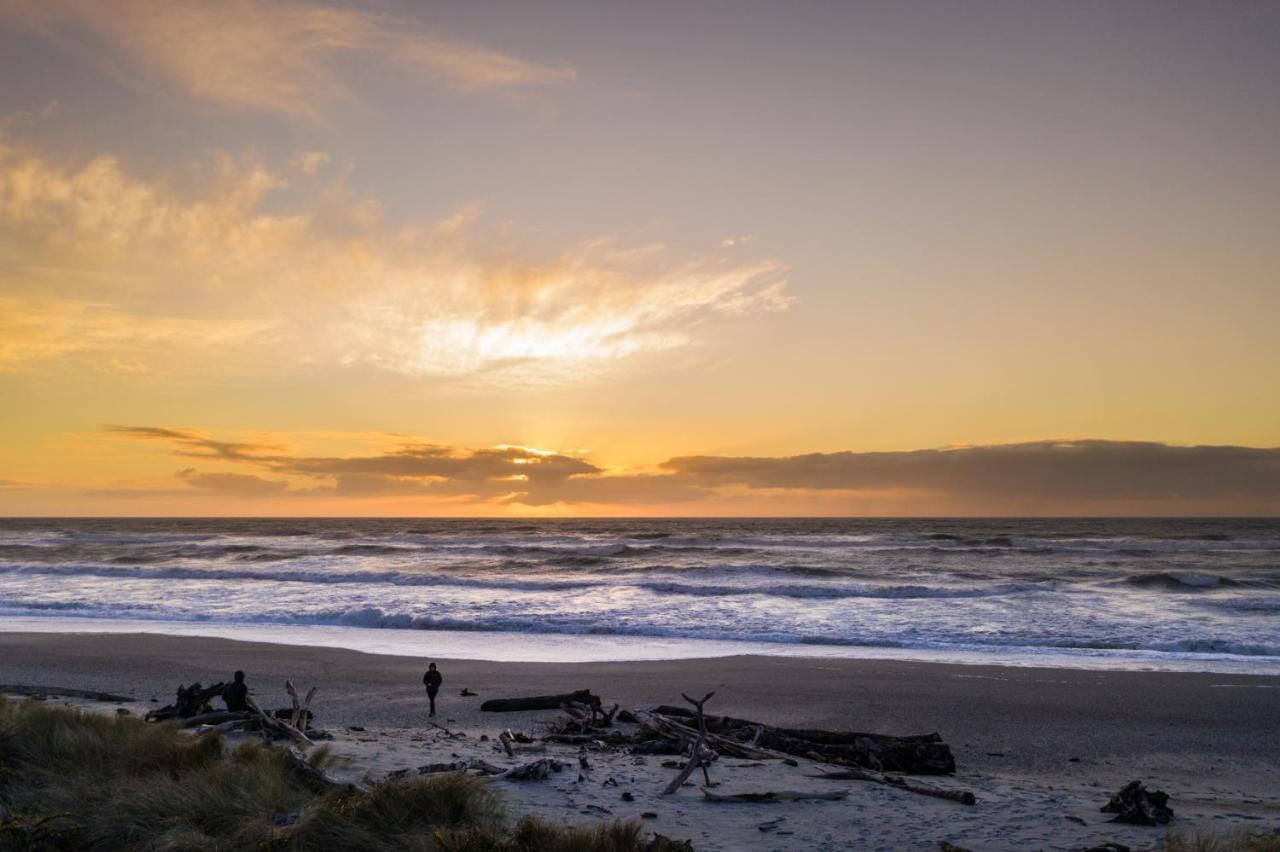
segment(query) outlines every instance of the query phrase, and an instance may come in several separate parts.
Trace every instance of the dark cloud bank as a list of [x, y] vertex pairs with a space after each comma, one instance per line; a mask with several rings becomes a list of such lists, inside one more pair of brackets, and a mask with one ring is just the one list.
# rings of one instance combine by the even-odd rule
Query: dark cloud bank
[[[178, 455], [220, 465], [216, 472], [187, 467], [177, 475], [195, 493], [217, 493], [241, 497], [322, 496], [367, 497], [410, 495], [531, 505], [586, 504], [629, 506], [704, 502], [721, 506], [768, 496], [826, 501], [834, 512], [869, 505], [858, 500], [873, 495], [876, 505], [907, 513], [922, 512], [1037, 514], [1096, 512], [1137, 513], [1280, 514], [1280, 449], [1221, 446], [1177, 446], [1153, 442], [1073, 440], [891, 452], [836, 452], [783, 457], [684, 456], [664, 461], [656, 474], [611, 475], [586, 458], [514, 447], [471, 449], [410, 442], [386, 453], [351, 456], [308, 456], [288, 454], [273, 444], [218, 441], [193, 430], [115, 426], [107, 431], [123, 437], [164, 442]], [[225, 470], [227, 466], [257, 468], [261, 474]]]

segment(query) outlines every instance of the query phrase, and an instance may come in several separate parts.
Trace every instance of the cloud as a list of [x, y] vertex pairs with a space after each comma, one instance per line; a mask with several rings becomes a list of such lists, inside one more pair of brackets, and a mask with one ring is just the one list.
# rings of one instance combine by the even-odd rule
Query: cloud
[[760, 511], [769, 505], [838, 514], [858, 509], [884, 514], [972, 514], [1189, 513], [1206, 512], [1260, 514], [1280, 510], [1280, 448], [1171, 446], [1159, 443], [1076, 440], [894, 452], [820, 453], [788, 457], [680, 456], [659, 464], [657, 473], [614, 472], [582, 456], [523, 447], [464, 448], [408, 442], [390, 451], [346, 456], [312, 456], [269, 451], [274, 444], [215, 440], [192, 430], [116, 426], [115, 436], [166, 442], [178, 456], [201, 452], [228, 462], [261, 468], [286, 479], [249, 481], [227, 480], [223, 487], [248, 496], [350, 497], [398, 496], [541, 506], [717, 506]]
[[1126, 442], [1095, 440], [1072, 440], [895, 452], [851, 453], [819, 453], [779, 458], [695, 456], [673, 458], [660, 465], [672, 475], [708, 486], [738, 485], [754, 489], [823, 490], [912, 489], [961, 496], [969, 495], [1027, 499], [1082, 498], [1108, 500], [1154, 500], [1235, 498], [1280, 500], [1280, 449], [1225, 446], [1176, 446], [1152, 442]]
[[474, 207], [443, 222], [388, 228], [369, 212], [371, 200], [352, 200], [339, 180], [319, 189], [318, 198], [293, 198], [284, 210], [272, 194], [287, 182], [260, 162], [217, 155], [181, 179], [135, 179], [113, 157], [99, 156], [76, 166], [58, 162], [0, 140], [0, 339], [0, 369], [38, 369], [53, 363], [133, 372], [213, 369], [290, 370], [360, 367], [444, 380], [466, 377], [469, 384], [543, 385], [582, 381], [642, 355], [696, 345], [713, 322], [784, 310], [789, 306], [785, 268], [779, 261], [733, 262], [717, 254], [677, 258], [660, 249], [632, 250], [607, 237], [572, 246], [547, 259], [531, 260], [521, 246], [473, 240]]
[[412, 81], [462, 91], [501, 90], [559, 85], [576, 80], [576, 70], [563, 62], [546, 65], [510, 56], [496, 50], [429, 32], [416, 21], [354, 8], [281, 0], [167, 0], [161, 4], [142, 0], [82, 3], [75, 0], [0, 0], [0, 13], [54, 39], [70, 54], [93, 61], [100, 69], [140, 86], [138, 73], [156, 76], [196, 97], [232, 108], [316, 117], [330, 100], [350, 98], [340, 64], [351, 61], [398, 70]]
[[195, 489], [235, 497], [259, 497], [279, 495], [288, 489], [288, 483], [284, 481], [265, 479], [254, 475], [225, 472], [213, 472], [207, 473], [188, 468], [178, 472], [176, 476]]
[[178, 445], [176, 454], [189, 457], [219, 459], [234, 461], [255, 461], [265, 453], [281, 449], [281, 445], [272, 443], [231, 442], [214, 440], [192, 430], [149, 427], [109, 425], [104, 430], [107, 434], [136, 439], [161, 441]]
[[331, 159], [329, 154], [322, 151], [309, 150], [297, 152], [290, 160], [290, 165], [297, 169], [307, 176], [315, 176]]

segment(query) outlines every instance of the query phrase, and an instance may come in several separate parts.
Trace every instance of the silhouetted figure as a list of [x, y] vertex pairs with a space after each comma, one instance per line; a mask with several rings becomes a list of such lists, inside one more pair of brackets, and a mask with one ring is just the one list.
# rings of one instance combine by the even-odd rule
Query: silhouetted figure
[[435, 704], [435, 700], [443, 680], [434, 662], [429, 664], [428, 670], [424, 675], [423, 679], [430, 705], [429, 715], [433, 717], [436, 715]]
[[221, 695], [228, 711], [248, 711], [248, 689], [245, 683], [245, 672], [236, 670], [233, 682], [225, 686]]

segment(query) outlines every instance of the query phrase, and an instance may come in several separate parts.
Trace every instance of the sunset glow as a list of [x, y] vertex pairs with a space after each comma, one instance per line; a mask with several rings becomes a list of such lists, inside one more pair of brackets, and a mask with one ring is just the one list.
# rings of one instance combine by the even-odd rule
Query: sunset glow
[[946, 5], [613, 8], [594, 17], [563, 7], [271, 2], [0, 2], [0, 469], [0, 515], [811, 515], [1272, 514], [1280, 510], [1280, 222], [1277, 15], [1260, 5], [1190, 5], [1151, 16], [1151, 4], [1003, 6], [1000, 28]]

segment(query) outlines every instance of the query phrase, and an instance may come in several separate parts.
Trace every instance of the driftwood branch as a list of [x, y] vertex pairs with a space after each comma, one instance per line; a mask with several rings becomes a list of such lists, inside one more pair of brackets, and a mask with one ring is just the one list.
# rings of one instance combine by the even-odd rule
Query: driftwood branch
[[699, 726], [698, 732], [693, 744], [689, 760], [680, 772], [662, 792], [662, 795], [669, 795], [680, 789], [691, 774], [698, 768], [702, 768], [707, 786], [711, 785], [707, 768], [709, 757], [704, 751], [707, 735], [704, 712], [704, 704], [716, 694], [712, 692], [705, 695], [701, 700], [696, 700], [682, 693], [682, 697], [696, 708]]
[[965, 805], [974, 805], [978, 801], [972, 792], [942, 788], [871, 770], [851, 768], [838, 771], [812, 775], [807, 777], [835, 780], [865, 780], [923, 795], [955, 801]]
[[351, 784], [338, 781], [321, 768], [313, 764], [295, 747], [290, 746], [284, 753], [286, 761], [292, 771], [304, 784], [315, 792], [320, 793], [336, 788], [347, 789], [364, 789], [363, 785]]
[[809, 800], [841, 800], [848, 797], [849, 790], [842, 790], [823, 792], [776, 791], [756, 793], [752, 792], [732, 794], [720, 794], [704, 789], [703, 794], [706, 801], [717, 803], [766, 803]]
[[295, 740], [309, 746], [314, 744], [312, 740], [308, 738], [306, 734], [288, 722], [275, 718], [263, 711], [259, 705], [251, 698], [246, 698], [247, 705], [259, 718], [265, 730], [274, 730], [285, 734]]

